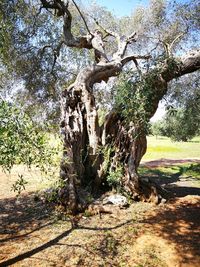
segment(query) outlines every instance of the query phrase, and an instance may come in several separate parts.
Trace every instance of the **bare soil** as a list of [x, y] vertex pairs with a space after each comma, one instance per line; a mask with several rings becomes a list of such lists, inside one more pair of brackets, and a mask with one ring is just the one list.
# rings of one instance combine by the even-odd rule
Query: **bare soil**
[[100, 219], [99, 214], [89, 217], [84, 214], [80, 215], [77, 219], [77, 226], [73, 229], [70, 219], [66, 216], [58, 217], [52, 207], [34, 198], [35, 194], [30, 186], [27, 193], [22, 193], [18, 200], [9, 189], [14, 178], [9, 178], [0, 172], [0, 266], [43, 266], [64, 266], [71, 267], [75, 266], [92, 267], [108, 266], [131, 267], [195, 267], [200, 266], [200, 188], [193, 184], [193, 180], [179, 180], [172, 183], [167, 183], [168, 189], [172, 189], [174, 196], [168, 203], [155, 206], [148, 203], [132, 203], [128, 209], [113, 208], [113, 214], [103, 214]]

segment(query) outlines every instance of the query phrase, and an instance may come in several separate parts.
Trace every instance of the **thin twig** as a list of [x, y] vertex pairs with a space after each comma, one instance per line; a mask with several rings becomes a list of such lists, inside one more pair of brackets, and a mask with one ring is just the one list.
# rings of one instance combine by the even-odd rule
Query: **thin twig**
[[53, 51], [53, 47], [51, 45], [47, 45], [43, 47], [40, 51], [40, 56], [42, 57], [44, 53], [47, 48], [51, 48]]
[[187, 33], [188, 29], [187, 28], [185, 32], [181, 32], [180, 34], [176, 36], [174, 40], [171, 42], [170, 47], [170, 53], [172, 49], [172, 48], [176, 41]]
[[72, 1], [79, 13], [82, 19], [89, 34], [92, 35], [87, 24], [85, 19], [83, 15], [78, 6], [74, 0], [72, 0]]
[[116, 33], [112, 31], [106, 29], [101, 25], [99, 24], [98, 20], [90, 15], [93, 20], [95, 21], [96, 25], [100, 27], [106, 34], [107, 35], [103, 37], [105, 38], [109, 36], [112, 36], [116, 38], [119, 38], [119, 35]]

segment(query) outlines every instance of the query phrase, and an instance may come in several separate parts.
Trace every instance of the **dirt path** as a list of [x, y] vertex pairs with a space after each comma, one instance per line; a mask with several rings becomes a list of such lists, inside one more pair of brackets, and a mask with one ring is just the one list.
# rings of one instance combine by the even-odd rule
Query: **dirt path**
[[163, 159], [149, 161], [145, 161], [141, 164], [144, 166], [153, 168], [152, 167], [170, 166], [184, 163], [200, 163], [200, 159], [167, 159], [161, 158]]
[[4, 189], [0, 199], [0, 266], [61, 266], [65, 266], [69, 267], [78, 266], [91, 266], [148, 267], [198, 267], [200, 262], [199, 243], [200, 239], [199, 235], [200, 231], [199, 223], [200, 219], [200, 188], [196, 188], [195, 195], [190, 195], [190, 188], [194, 188], [192, 181], [182, 184], [177, 181], [173, 192], [179, 192], [182, 186], [182, 195], [179, 194], [168, 203], [163, 205], [156, 206], [146, 203], [134, 203], [127, 209], [113, 209], [113, 214], [104, 214], [100, 220], [98, 215], [90, 217], [83, 216], [78, 219], [80, 219], [76, 228], [72, 229], [70, 221], [66, 218], [59, 220], [51, 209], [40, 201], [34, 201], [34, 194], [30, 193], [22, 194], [20, 199], [16, 200], [12, 195], [6, 195], [9, 189], [8, 184], [4, 176], [0, 174], [0, 182]]

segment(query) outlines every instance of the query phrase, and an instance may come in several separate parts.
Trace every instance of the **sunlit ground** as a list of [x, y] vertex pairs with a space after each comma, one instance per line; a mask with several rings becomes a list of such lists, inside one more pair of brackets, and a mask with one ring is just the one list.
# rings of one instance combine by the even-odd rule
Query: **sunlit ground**
[[149, 136], [147, 139], [147, 153], [143, 156], [143, 161], [147, 161], [161, 159], [163, 158], [168, 159], [200, 159], [200, 137], [197, 137], [188, 142], [172, 142], [169, 138], [160, 136], [156, 138], [155, 136]]

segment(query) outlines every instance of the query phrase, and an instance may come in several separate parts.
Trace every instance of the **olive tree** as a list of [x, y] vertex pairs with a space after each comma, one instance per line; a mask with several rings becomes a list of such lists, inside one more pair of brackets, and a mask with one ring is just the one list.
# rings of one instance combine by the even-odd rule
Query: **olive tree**
[[[61, 119], [60, 124], [64, 144], [60, 175], [66, 185], [60, 195], [64, 204], [74, 213], [85, 204], [84, 193], [86, 187], [90, 186], [94, 192], [98, 192], [106, 182], [106, 177], [117, 173], [122, 188], [134, 199], [158, 203], [162, 199], [163, 191], [159, 186], [152, 182], [140, 178], [137, 170], [141, 160], [146, 151], [147, 144], [146, 139], [147, 123], [156, 111], [159, 102], [167, 92], [169, 82], [184, 75], [198, 70], [200, 66], [200, 50], [196, 48], [189, 52], [176, 56], [176, 52], [184, 42], [191, 42], [190, 37], [198, 26], [198, 18], [197, 5], [193, 4], [193, 9], [176, 7], [173, 15], [164, 1], [151, 1], [151, 9], [137, 10], [136, 14], [129, 21], [123, 20], [119, 21], [118, 27], [109, 28], [102, 25], [93, 13], [87, 14], [82, 12], [74, 0], [69, 1], [59, 0], [41, 0], [40, 16], [53, 16], [59, 19], [58, 23], [49, 28], [51, 36], [56, 42], [62, 31], [62, 39], [56, 47], [51, 38], [41, 51], [51, 50], [53, 58], [53, 66], [54, 68], [63, 46], [68, 47], [67, 51], [82, 51], [84, 59], [88, 57], [81, 66], [77, 75], [71, 79], [71, 83], [63, 89], [60, 97], [61, 109]], [[119, 77], [123, 71], [129, 70], [133, 69], [131, 78], [124, 82], [118, 95], [116, 103], [106, 116], [103, 124], [99, 125], [98, 110], [94, 90], [95, 84], [103, 82], [107, 82], [113, 77]], [[79, 15], [79, 27], [78, 31], [74, 24], [75, 9]], [[32, 75], [33, 81], [38, 77], [34, 76], [40, 72], [39, 65]], [[49, 68], [48, 59], [42, 63], [53, 73], [53, 68]], [[91, 52], [94, 52], [94, 59], [91, 61]], [[127, 35], [123, 35], [127, 27]], [[43, 44], [46, 43], [40, 35]], [[27, 65], [31, 69], [31, 62]], [[60, 66], [66, 67], [65, 63]]]

